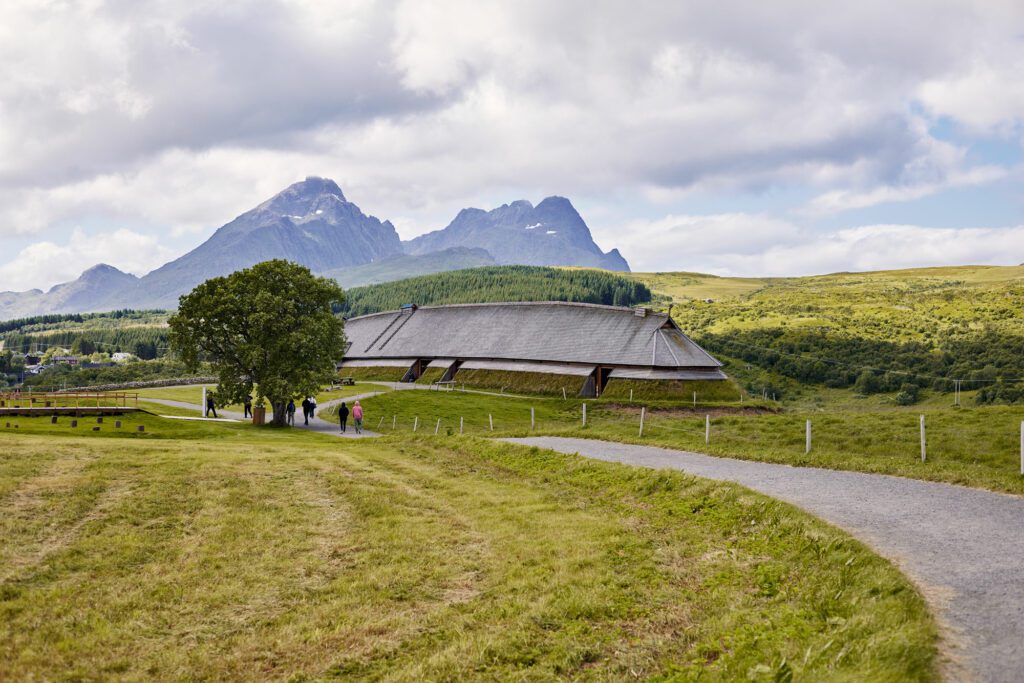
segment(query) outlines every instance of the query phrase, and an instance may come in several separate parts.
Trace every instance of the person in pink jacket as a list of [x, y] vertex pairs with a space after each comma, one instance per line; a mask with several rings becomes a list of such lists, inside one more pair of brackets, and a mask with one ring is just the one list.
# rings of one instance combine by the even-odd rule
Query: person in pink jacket
[[361, 434], [363, 418], [363, 410], [359, 401], [356, 400], [352, 409], [352, 416], [354, 423], [354, 427], [357, 434]]

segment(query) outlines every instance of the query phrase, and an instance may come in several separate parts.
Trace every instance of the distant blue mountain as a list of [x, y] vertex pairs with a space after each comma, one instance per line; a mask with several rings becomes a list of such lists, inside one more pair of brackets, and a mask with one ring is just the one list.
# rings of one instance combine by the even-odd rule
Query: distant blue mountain
[[489, 211], [473, 208], [463, 209], [447, 227], [415, 238], [404, 243], [406, 252], [415, 255], [455, 247], [481, 248], [486, 250], [501, 264], [515, 264], [549, 266], [585, 266], [617, 271], [629, 271], [629, 266], [616, 248], [605, 254], [596, 244], [587, 225], [568, 199], [554, 196], [545, 199], [535, 207], [528, 201], [520, 200]]

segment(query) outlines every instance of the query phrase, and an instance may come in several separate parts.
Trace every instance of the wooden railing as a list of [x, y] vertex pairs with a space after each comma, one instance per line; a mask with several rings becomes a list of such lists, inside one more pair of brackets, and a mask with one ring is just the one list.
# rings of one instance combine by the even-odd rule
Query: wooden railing
[[1, 392], [0, 397], [0, 408], [38, 408], [61, 407], [82, 407], [109, 408], [118, 407], [127, 408], [130, 401], [137, 409], [139, 393], [119, 392], [62, 392], [58, 393], [42, 392]]

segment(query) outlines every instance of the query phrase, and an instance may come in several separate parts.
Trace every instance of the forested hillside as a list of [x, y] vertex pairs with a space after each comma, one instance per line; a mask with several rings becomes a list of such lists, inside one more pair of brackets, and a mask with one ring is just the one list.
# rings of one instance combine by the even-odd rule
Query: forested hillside
[[143, 359], [151, 359], [163, 354], [166, 345], [166, 327], [167, 313], [160, 311], [143, 311], [122, 310], [109, 313], [53, 315], [45, 315], [0, 322], [0, 340], [5, 350], [27, 353], [40, 353], [51, 347], [67, 348], [78, 354], [88, 355], [97, 352], [109, 353], [120, 352], [133, 353]]
[[949, 391], [959, 379], [964, 390], [979, 390], [978, 399], [983, 402], [1012, 402], [1024, 399], [1024, 345], [1024, 267], [962, 267], [761, 280], [713, 278], [691, 274], [635, 274], [637, 278], [650, 283], [656, 294], [674, 300], [673, 314], [679, 324], [710, 351], [735, 358], [795, 380], [835, 387], [855, 387], [859, 393], [902, 392], [904, 401], [911, 402], [918, 387]]
[[347, 299], [342, 310], [347, 318], [385, 310], [394, 310], [407, 303], [422, 305], [510, 301], [563, 301], [628, 306], [646, 302], [651, 299], [651, 291], [643, 283], [604, 271], [590, 270], [571, 270], [543, 267], [519, 266], [496, 266], [441, 273], [352, 289], [347, 292]]

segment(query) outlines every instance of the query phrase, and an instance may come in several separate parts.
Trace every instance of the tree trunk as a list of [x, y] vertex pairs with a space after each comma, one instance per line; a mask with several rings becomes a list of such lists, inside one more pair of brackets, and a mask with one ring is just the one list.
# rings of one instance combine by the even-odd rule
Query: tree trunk
[[275, 426], [286, 426], [286, 412], [287, 404], [283, 402], [273, 403], [273, 415], [272, 424]]

